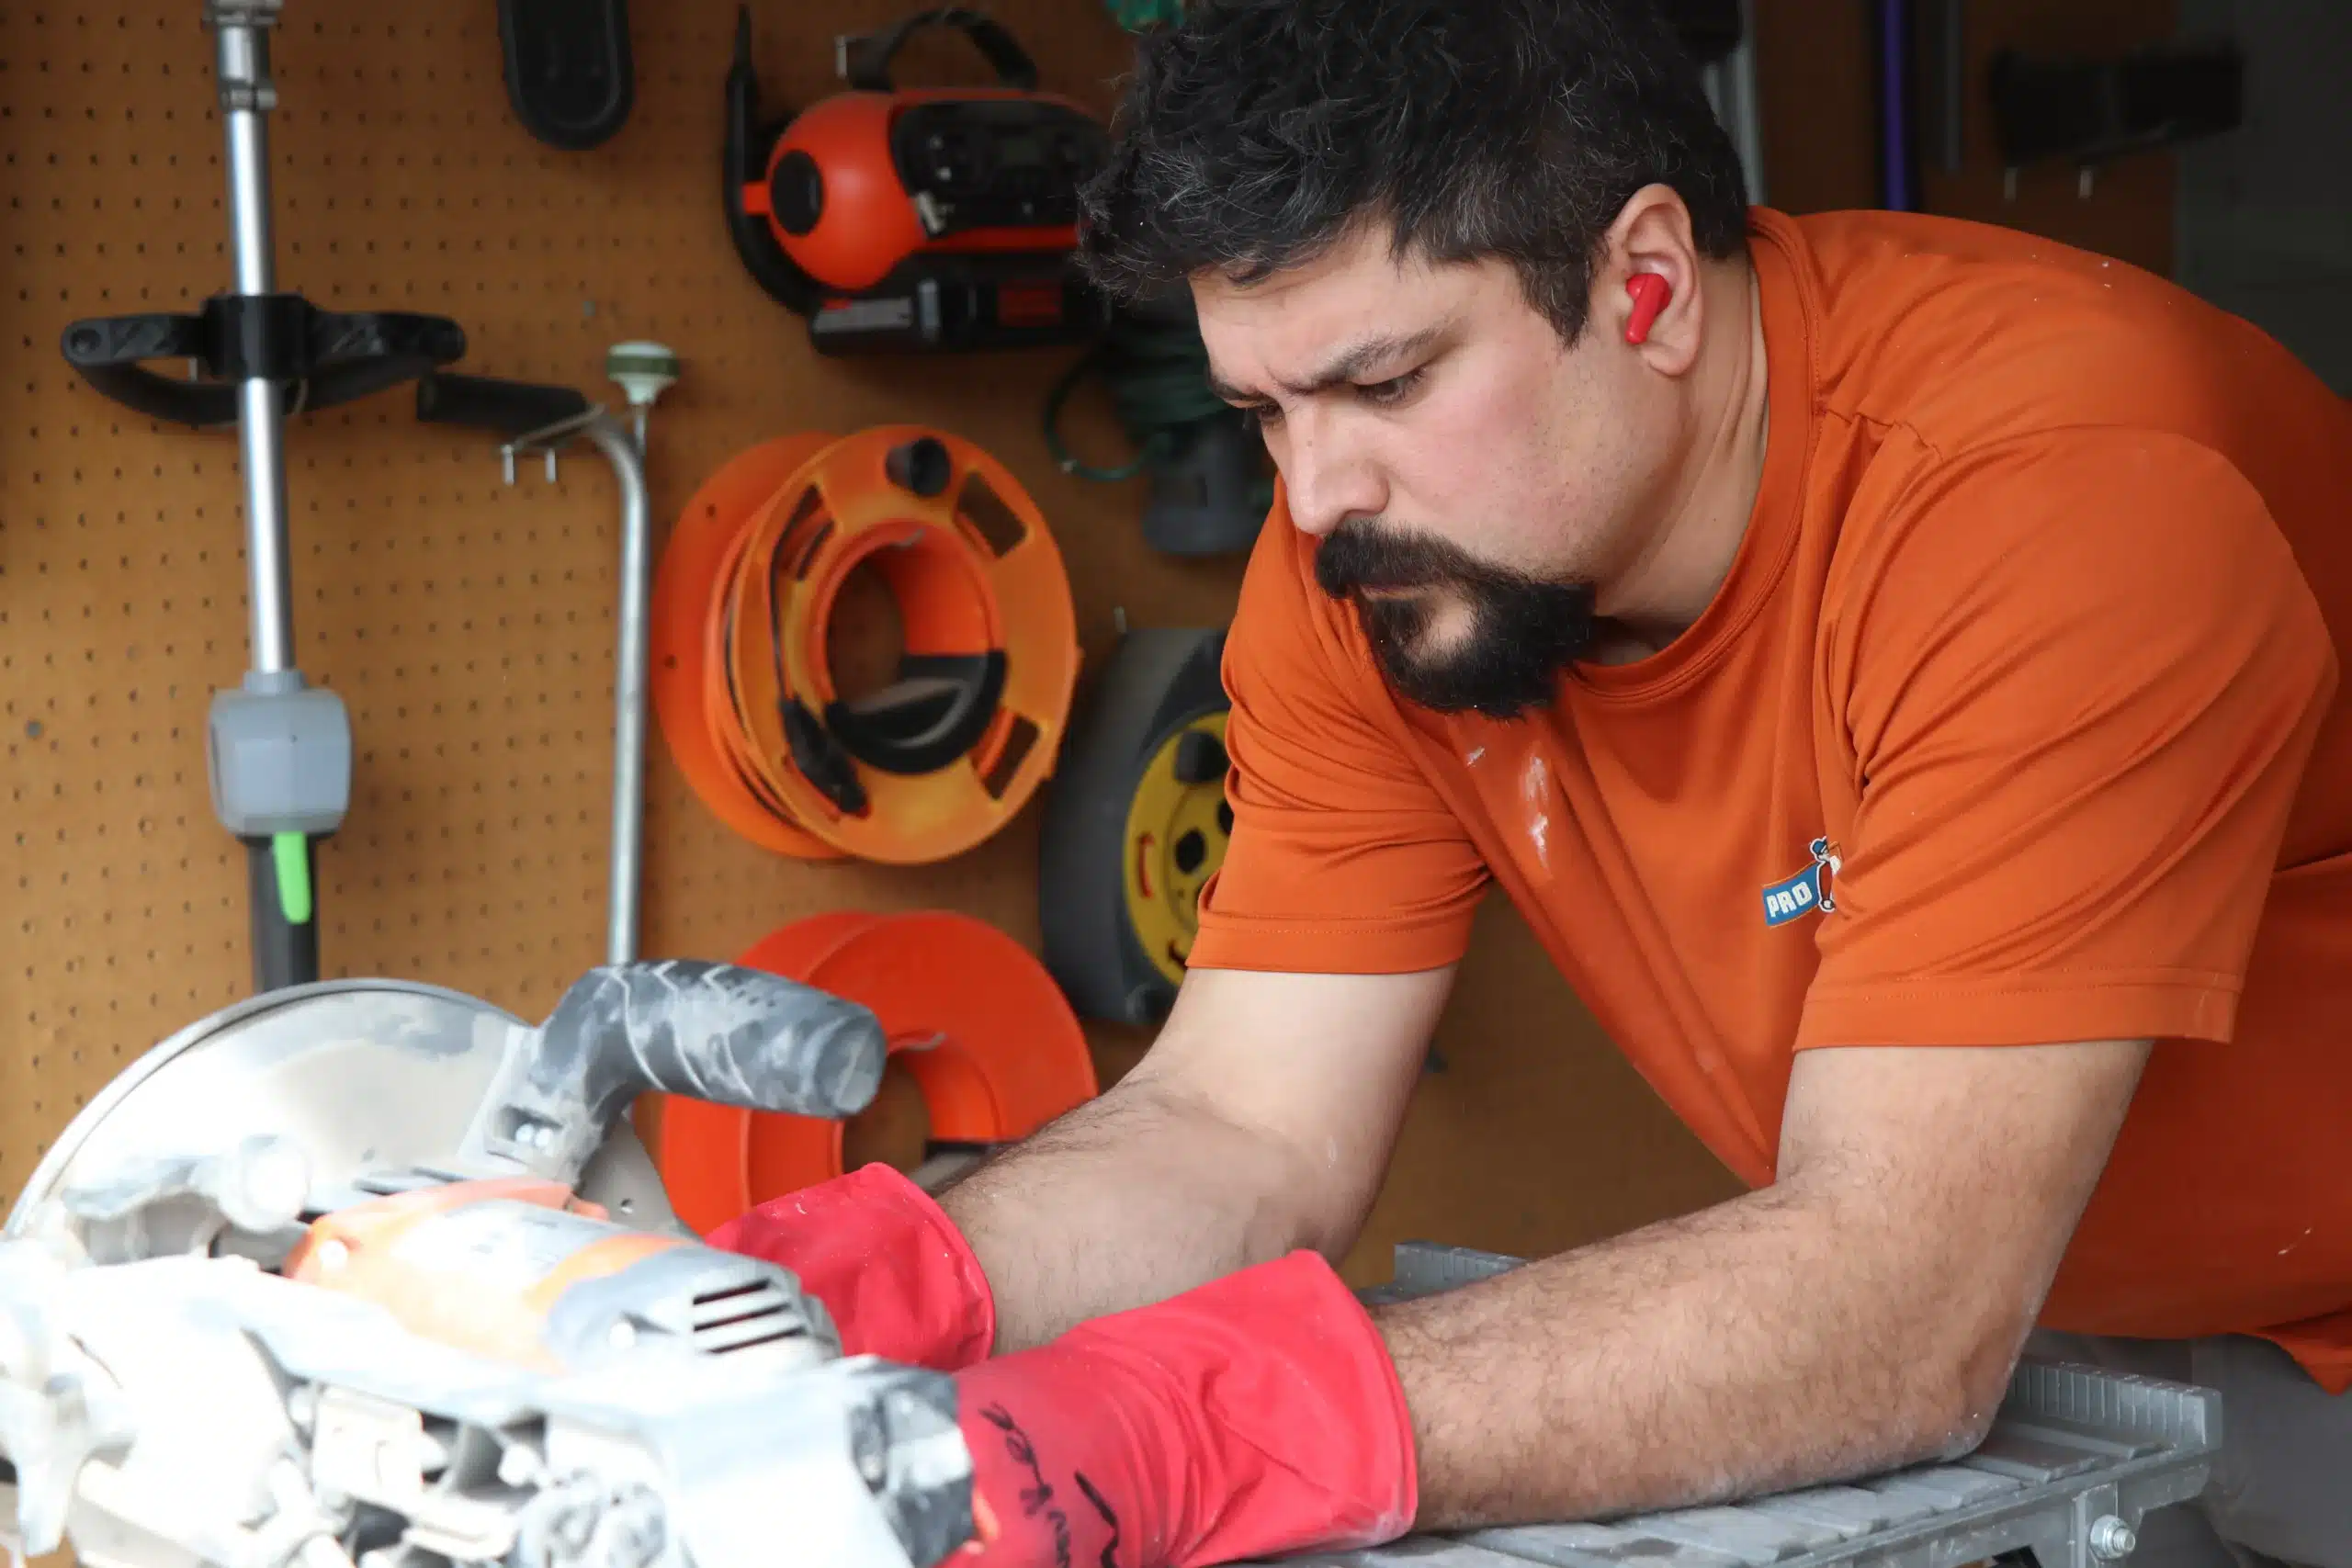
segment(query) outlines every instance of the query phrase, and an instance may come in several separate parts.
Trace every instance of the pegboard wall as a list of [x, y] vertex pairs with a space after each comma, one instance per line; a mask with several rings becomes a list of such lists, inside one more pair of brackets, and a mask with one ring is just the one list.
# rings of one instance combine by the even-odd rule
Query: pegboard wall
[[[11, 1195], [75, 1108], [150, 1043], [248, 991], [245, 858], [211, 816], [202, 759], [206, 702], [246, 666], [241, 496], [235, 435], [156, 424], [93, 393], [62, 362], [58, 335], [77, 316], [192, 308], [230, 284], [220, 136], [202, 0], [119, 0], [116, 6], [0, 6], [0, 185], [7, 196], [10, 365], [0, 379], [0, 706], [10, 793], [9, 942], [0, 971], [0, 1187]], [[815, 356], [800, 324], [757, 290], [729, 246], [717, 197], [719, 116], [736, 7], [720, 0], [639, 0], [632, 14], [637, 101], [627, 127], [593, 152], [562, 152], [535, 142], [508, 110], [492, 0], [423, 0], [395, 7], [289, 0], [272, 45], [279, 103], [269, 122], [278, 282], [328, 310], [403, 309], [453, 317], [469, 336], [463, 372], [571, 384], [618, 406], [601, 367], [610, 344], [651, 337], [679, 351], [684, 371], [652, 414], [648, 464], [659, 537], [697, 483], [735, 451], [783, 432], [927, 420], [988, 446], [1038, 500], [1066, 557], [1089, 660], [1108, 653], [1119, 611], [1134, 625], [1221, 625], [1230, 615], [1240, 562], [1188, 563], [1152, 554], [1137, 527], [1142, 486], [1097, 487], [1059, 474], [1039, 435], [1039, 405], [1068, 353], [842, 363]], [[618, 508], [611, 471], [591, 449], [566, 456], [554, 484], [526, 460], [509, 487], [490, 437], [417, 425], [406, 388], [288, 424], [296, 662], [349, 705], [356, 766], [345, 827], [318, 852], [323, 970], [431, 980], [536, 1018], [603, 950]], [[1533, 1083], [1503, 1058], [1419, 1109], [1408, 1143], [1439, 1177], [1388, 1207], [1432, 1230], [1454, 1206], [1486, 1217], [1453, 1238], [1498, 1246], [1612, 1227], [1713, 1194], [1721, 1178], [1650, 1102], [1532, 950], [1508, 938], [1459, 1013], [1506, 1028], [1537, 989], [1580, 1053], [1542, 1043]], [[960, 908], [1035, 944], [1035, 810], [956, 862], [914, 869], [787, 861], [742, 844], [693, 798], [650, 725], [642, 951], [726, 957], [783, 921], [828, 908]], [[1106, 110], [1129, 43], [1097, 0], [1001, 0], [990, 8], [1029, 45], [1047, 86]], [[768, 100], [804, 102], [830, 89], [831, 39], [893, 20], [902, 7], [861, 0], [754, 5], [757, 55]], [[1514, 1106], [1553, 1102], [1553, 1089], [1586, 1107], [1594, 1134], [1565, 1166], [1548, 1114], [1527, 1128], [1538, 1174], [1522, 1182], [1516, 1156], [1464, 1166]], [[902, 81], [976, 80], [962, 39], [922, 39], [905, 53]], [[1099, 399], [1080, 398], [1068, 422], [1077, 448], [1111, 457], [1122, 440]], [[1098, 1030], [1107, 1077], [1141, 1042]]]

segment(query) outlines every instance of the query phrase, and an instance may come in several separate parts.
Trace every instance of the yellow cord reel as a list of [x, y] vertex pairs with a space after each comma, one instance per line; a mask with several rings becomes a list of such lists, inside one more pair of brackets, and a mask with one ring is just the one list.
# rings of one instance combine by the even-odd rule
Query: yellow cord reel
[[1232, 819], [1224, 794], [1226, 712], [1221, 709], [1193, 717], [1168, 735], [1150, 758], [1136, 785], [1127, 816], [1123, 871], [1128, 919], [1144, 954], [1171, 986], [1181, 985], [1197, 926], [1197, 907], [1202, 888], [1222, 863]]
[[1081, 720], [1073, 724], [1046, 800], [1041, 844], [1041, 919], [1045, 962], [1081, 1017], [1148, 1025], [1163, 1017], [1183, 978], [1194, 933], [1201, 890], [1222, 863], [1233, 818], [1224, 795], [1227, 705], [1219, 671], [1226, 635], [1222, 629], [1152, 629], [1128, 633], [1096, 681]]

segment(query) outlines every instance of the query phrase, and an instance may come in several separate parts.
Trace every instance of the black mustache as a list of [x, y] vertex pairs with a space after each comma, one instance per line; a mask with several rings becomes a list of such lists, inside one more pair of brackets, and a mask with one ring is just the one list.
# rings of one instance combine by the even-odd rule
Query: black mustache
[[1421, 536], [1396, 534], [1351, 520], [1337, 526], [1317, 547], [1315, 569], [1318, 587], [1335, 599], [1363, 591], [1401, 590], [1492, 579], [1496, 570], [1445, 541]]

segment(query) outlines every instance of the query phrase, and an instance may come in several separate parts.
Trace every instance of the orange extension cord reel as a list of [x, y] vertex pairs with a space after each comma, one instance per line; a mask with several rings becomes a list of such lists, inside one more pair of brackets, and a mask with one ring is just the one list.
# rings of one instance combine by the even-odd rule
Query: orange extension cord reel
[[[730, 459], [691, 499], [664, 549], [653, 589], [650, 637], [651, 700], [667, 745], [699, 799], [735, 831], [762, 847], [796, 857], [921, 863], [949, 858], [983, 841], [1017, 814], [1054, 768], [1080, 665], [1073, 604], [1061, 557], [1040, 512], [1009, 472], [976, 445], [927, 427], [889, 425], [840, 437], [810, 433], [772, 439]], [[863, 568], [879, 577], [895, 601], [903, 631], [896, 680], [876, 693], [842, 693], [828, 660], [828, 635], [845, 582]]]
[[[1025, 948], [985, 922], [951, 911], [922, 911], [888, 915], [841, 910], [787, 924], [747, 950], [736, 962], [791, 978], [872, 1009], [884, 1027], [892, 1056], [919, 1085], [935, 1144], [986, 1145], [1018, 1139], [1100, 1092], [1080, 1022], [1046, 971]], [[821, 1119], [753, 1112], [680, 1097], [649, 1096], [648, 1140], [673, 1207], [700, 1235], [766, 1201], [842, 1174], [844, 1123]]]

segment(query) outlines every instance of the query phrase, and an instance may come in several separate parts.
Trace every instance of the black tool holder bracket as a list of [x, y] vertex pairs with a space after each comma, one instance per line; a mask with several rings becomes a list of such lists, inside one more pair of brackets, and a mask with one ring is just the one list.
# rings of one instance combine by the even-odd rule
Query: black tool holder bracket
[[2156, 45], [2110, 59], [2037, 59], [2006, 49], [1987, 62], [1986, 90], [2007, 189], [2013, 197], [2018, 169], [2061, 159], [2075, 164], [2081, 194], [2088, 196], [2094, 169], [2121, 158], [2226, 132], [2242, 125], [2245, 110], [2244, 54], [2232, 40]]
[[[214, 295], [193, 314], [153, 313], [77, 320], [62, 334], [63, 357], [95, 389], [137, 412], [165, 422], [200, 428], [232, 427], [239, 420], [240, 384], [256, 378], [281, 388], [280, 414], [288, 416], [349, 402], [410, 381], [463, 356], [468, 341], [460, 326], [448, 319], [402, 312], [337, 313], [321, 310], [296, 293]], [[202, 372], [201, 379], [173, 378], [147, 367], [146, 361], [183, 360]]]

